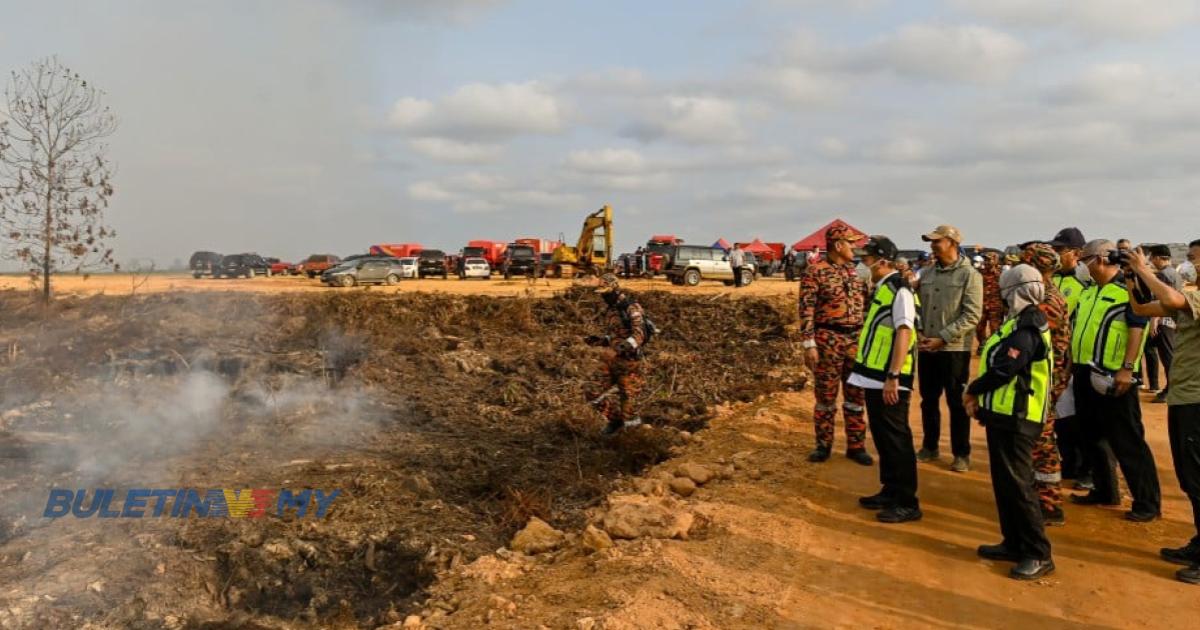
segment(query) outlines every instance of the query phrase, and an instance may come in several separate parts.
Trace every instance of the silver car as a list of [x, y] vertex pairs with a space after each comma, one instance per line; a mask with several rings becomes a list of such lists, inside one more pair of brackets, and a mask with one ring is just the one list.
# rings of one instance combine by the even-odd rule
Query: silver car
[[401, 269], [399, 260], [394, 258], [362, 258], [345, 263], [324, 272], [321, 277], [322, 282], [330, 286], [351, 287], [361, 284], [380, 284], [395, 285], [401, 280]]

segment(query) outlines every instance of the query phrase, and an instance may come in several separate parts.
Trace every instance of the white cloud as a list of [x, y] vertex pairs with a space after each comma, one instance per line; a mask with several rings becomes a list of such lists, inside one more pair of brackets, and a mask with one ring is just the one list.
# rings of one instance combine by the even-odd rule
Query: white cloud
[[918, 163], [928, 160], [931, 156], [932, 150], [928, 142], [922, 138], [911, 136], [902, 136], [893, 139], [874, 149], [868, 151], [868, 157], [894, 163]]
[[1195, 0], [1141, 0], [1134, 2], [1127, 0], [951, 0], [955, 6], [979, 16], [1009, 24], [1026, 27], [1063, 28], [1091, 36], [1109, 36], [1133, 38], [1149, 37], [1172, 31], [1197, 22], [1200, 17], [1200, 7]]
[[982, 26], [966, 25], [911, 24], [903, 27], [894, 34], [878, 41], [860, 54], [853, 63], [870, 69], [885, 68], [903, 75], [948, 80], [983, 82], [1007, 77], [1025, 57], [1026, 47], [1022, 42], [1005, 33]]
[[1051, 101], [1071, 104], [1116, 103], [1136, 102], [1156, 95], [1167, 87], [1167, 82], [1164, 76], [1141, 64], [1133, 63], [1113, 63], [1093, 66], [1086, 69], [1080, 77], [1059, 86], [1050, 92]]
[[820, 151], [824, 156], [832, 158], [838, 158], [845, 157], [849, 152], [849, 147], [845, 141], [836, 137], [826, 137], [821, 140], [818, 146]]
[[408, 185], [408, 191], [409, 197], [417, 201], [434, 202], [449, 202], [457, 200], [456, 194], [445, 189], [441, 184], [431, 181], [418, 181]]
[[744, 194], [751, 199], [773, 202], [804, 202], [837, 198], [841, 193], [836, 189], [818, 189], [803, 185], [793, 181], [781, 179], [761, 184], [749, 186], [744, 190]]
[[477, 172], [468, 172], [438, 181], [424, 180], [411, 183], [407, 189], [410, 199], [422, 202], [444, 204], [457, 213], [483, 213], [534, 208], [541, 209], [552, 209], [570, 207], [582, 203], [583, 197], [578, 194], [547, 189], [536, 186], [516, 183], [503, 176]]
[[504, 150], [500, 145], [465, 142], [446, 138], [430, 137], [423, 137], [410, 141], [409, 146], [414, 150], [424, 156], [441, 162], [470, 164], [494, 162], [502, 156]]
[[389, 118], [390, 126], [417, 136], [451, 138], [474, 143], [506, 139], [525, 134], [553, 134], [561, 130], [564, 124], [562, 109], [556, 97], [545, 84], [535, 81], [530, 82], [498, 84], [474, 83], [461, 86], [449, 95], [435, 102], [407, 97], [399, 99], [393, 107]]
[[1107, 121], [1084, 121], [1079, 123], [1059, 124], [1050, 123], [1015, 125], [987, 132], [984, 137], [984, 146], [1000, 156], [1025, 159], [1076, 159], [1086, 163], [1083, 156], [1095, 156], [1124, 151], [1131, 141], [1131, 136], [1127, 127], [1118, 123]]
[[614, 174], [630, 174], [639, 172], [646, 168], [646, 159], [639, 152], [629, 149], [617, 149], [608, 148], [591, 151], [583, 150], [570, 152], [566, 160], [567, 166], [580, 172]]
[[650, 107], [641, 120], [629, 126], [625, 134], [645, 142], [666, 139], [695, 144], [720, 144], [737, 142], [744, 139], [745, 133], [740, 117], [737, 103], [729, 99], [706, 96], [668, 96]]

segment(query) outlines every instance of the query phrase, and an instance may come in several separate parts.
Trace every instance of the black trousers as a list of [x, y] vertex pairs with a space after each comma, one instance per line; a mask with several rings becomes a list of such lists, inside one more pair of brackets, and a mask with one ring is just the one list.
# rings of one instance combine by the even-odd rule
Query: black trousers
[[869, 428], [879, 456], [879, 476], [882, 488], [880, 493], [899, 506], [915, 508], [919, 507], [917, 496], [917, 466], [912, 432], [908, 420], [911, 391], [900, 391], [898, 404], [889, 405], [884, 402], [882, 389], [864, 389]]
[[1089, 366], [1076, 366], [1075, 371], [1074, 391], [1076, 398], [1076, 415], [1093, 463], [1094, 492], [1107, 503], [1119, 503], [1121, 498], [1116, 470], [1118, 463], [1133, 496], [1133, 511], [1159, 513], [1161, 509], [1161, 492], [1153, 454], [1146, 442], [1137, 389], [1132, 387], [1122, 396], [1103, 396], [1091, 386]]
[[923, 449], [937, 451], [941, 433], [941, 415], [939, 399], [945, 392], [950, 418], [950, 430], [952, 454], [957, 457], [968, 457], [971, 449], [970, 442], [971, 422], [961, 400], [969, 377], [970, 351], [941, 351], [937, 352], [920, 352], [918, 358], [918, 380], [923, 430]]
[[1062, 464], [1062, 478], [1067, 479], [1090, 479], [1092, 475], [1093, 463], [1091, 457], [1092, 453], [1087, 447], [1082, 424], [1078, 415], [1074, 415], [1069, 417], [1055, 418], [1054, 427]]
[[1159, 365], [1162, 365], [1162, 373], [1167, 382], [1167, 386], [1162, 391], [1168, 391], [1170, 384], [1170, 367], [1173, 359], [1176, 330], [1172, 328], [1160, 327], [1158, 334], [1148, 340], [1144, 360], [1147, 378], [1150, 389], [1157, 390], [1161, 381], [1159, 377]]
[[740, 268], [732, 268], [733, 273], [734, 277], [734, 284], [735, 288], [739, 288], [743, 286], [743, 280], [742, 273]]
[[1190, 501], [1193, 513], [1193, 518], [1198, 534], [1191, 540], [1200, 545], [1200, 403], [1185, 405], [1173, 405], [1168, 407], [1168, 431], [1175, 472], [1182, 489]]
[[1023, 559], [1049, 560], [1051, 556], [1051, 545], [1045, 534], [1042, 514], [1034, 484], [1032, 453], [1037, 438], [1016, 431], [987, 427], [986, 432], [992, 484], [1004, 546]]

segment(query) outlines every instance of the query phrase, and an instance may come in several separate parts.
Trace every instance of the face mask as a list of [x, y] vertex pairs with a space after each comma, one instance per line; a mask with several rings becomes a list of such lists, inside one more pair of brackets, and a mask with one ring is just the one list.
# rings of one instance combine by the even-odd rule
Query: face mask
[[870, 285], [872, 278], [871, 268], [861, 262], [859, 262], [856, 267], [856, 273], [859, 279], [865, 283]]

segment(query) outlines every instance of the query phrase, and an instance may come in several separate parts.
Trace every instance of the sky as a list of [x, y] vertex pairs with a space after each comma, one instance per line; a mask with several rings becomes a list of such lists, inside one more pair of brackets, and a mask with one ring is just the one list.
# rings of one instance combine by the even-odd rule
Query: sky
[[755, 238], [793, 243], [837, 216], [906, 247], [920, 247], [920, 234], [943, 222], [959, 226], [967, 242], [995, 246], [1051, 236], [1063, 226], [1079, 226], [1087, 237], [1186, 242], [1200, 236], [1200, 0], [684, 0], [581, 2], [554, 0], [311, 0], [0, 2], [6, 24], [0, 31], [0, 70], [12, 71], [51, 54], [105, 91], [122, 124], [108, 147], [118, 175], [106, 222], [117, 229], [116, 258], [169, 264], [199, 249], [300, 259], [313, 252], [350, 254], [382, 242], [416, 242], [454, 252], [471, 239], [576, 238], [584, 215], [608, 203], [614, 208], [617, 249], [630, 252], [652, 234], [672, 233], [694, 243]]

